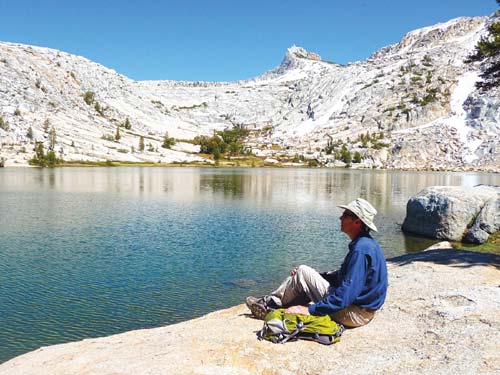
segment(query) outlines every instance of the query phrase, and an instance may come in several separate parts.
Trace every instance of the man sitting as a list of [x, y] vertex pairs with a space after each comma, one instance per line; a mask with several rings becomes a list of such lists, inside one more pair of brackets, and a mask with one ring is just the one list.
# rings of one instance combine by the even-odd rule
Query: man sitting
[[285, 312], [306, 315], [329, 315], [337, 322], [351, 328], [365, 325], [372, 320], [377, 310], [381, 308], [385, 300], [388, 284], [386, 263], [385, 258], [379, 245], [369, 234], [370, 230], [378, 231], [373, 221], [377, 211], [371, 204], [362, 198], [358, 198], [348, 204], [337, 206], [345, 210], [340, 217], [342, 231], [350, 237], [349, 250], [339, 270], [332, 272], [319, 273], [310, 267], [302, 265], [293, 269], [290, 276], [274, 291], [269, 295], [259, 298], [247, 297], [246, 303], [255, 318], [264, 319], [269, 310], [282, 307], [287, 308]]

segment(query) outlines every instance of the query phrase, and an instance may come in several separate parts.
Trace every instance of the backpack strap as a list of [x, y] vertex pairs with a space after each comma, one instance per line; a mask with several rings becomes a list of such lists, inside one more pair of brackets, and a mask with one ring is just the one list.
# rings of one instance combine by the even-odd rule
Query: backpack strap
[[287, 335], [280, 341], [279, 342], [283, 344], [292, 339], [296, 337], [300, 332], [303, 328], [304, 325], [302, 321], [300, 321], [296, 326], [293, 332], [288, 335]]
[[343, 333], [345, 331], [345, 327], [341, 324], [340, 327], [339, 331], [332, 335], [324, 335], [316, 333], [309, 333], [303, 332], [298, 335], [302, 339], [314, 341], [324, 345], [330, 345], [338, 341], [340, 337]]

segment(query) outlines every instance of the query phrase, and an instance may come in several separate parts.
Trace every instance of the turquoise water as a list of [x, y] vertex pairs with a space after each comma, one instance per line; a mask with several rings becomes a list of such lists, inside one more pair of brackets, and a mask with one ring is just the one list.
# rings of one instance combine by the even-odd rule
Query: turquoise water
[[372, 202], [380, 211], [376, 222], [380, 231], [376, 236], [388, 257], [425, 248], [429, 241], [401, 235], [400, 228], [408, 198], [428, 185], [474, 185], [479, 183], [500, 184], [500, 175], [470, 173], [464, 174], [310, 169], [226, 169], [129, 167], [122, 168], [0, 169], [0, 328], [0, 362], [42, 346], [175, 323], [242, 302], [245, 295], [265, 293], [285, 276], [294, 265], [306, 263], [320, 270], [332, 269], [339, 265], [345, 254], [348, 240], [339, 230], [338, 217], [342, 211], [335, 206], [361, 196]]

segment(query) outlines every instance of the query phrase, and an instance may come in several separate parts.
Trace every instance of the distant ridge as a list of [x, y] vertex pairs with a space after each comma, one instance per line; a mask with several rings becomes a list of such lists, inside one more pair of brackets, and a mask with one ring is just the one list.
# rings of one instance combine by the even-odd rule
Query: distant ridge
[[[257, 77], [243, 81], [219, 83], [160, 81], [135, 81], [88, 59], [51, 49], [4, 42], [0, 42], [0, 156], [7, 159], [7, 165], [24, 165], [32, 155], [35, 140], [49, 147], [48, 128], [54, 127], [57, 134], [55, 149], [66, 160], [118, 160], [136, 162], [176, 162], [205, 161], [197, 152], [197, 146], [180, 141], [170, 150], [161, 147], [164, 134], [185, 140], [235, 126], [246, 127], [251, 131], [245, 145], [257, 155], [287, 161], [300, 156], [331, 166], [342, 166], [342, 152], [357, 153], [361, 162], [352, 166], [372, 168], [459, 170], [499, 170], [500, 150], [497, 141], [500, 131], [498, 90], [478, 91], [474, 84], [480, 80], [481, 65], [464, 63], [493, 17], [463, 17], [407, 33], [400, 42], [376, 51], [365, 61], [344, 66], [322, 61], [320, 56], [297, 46], [290, 47], [277, 67]], [[121, 129], [121, 139], [114, 140], [115, 130], [129, 118], [131, 129]], [[84, 101], [85, 93], [92, 93], [93, 101], [89, 104]], [[146, 140], [146, 147], [141, 151], [138, 146], [141, 136]], [[31, 127], [32, 137], [27, 136]]]

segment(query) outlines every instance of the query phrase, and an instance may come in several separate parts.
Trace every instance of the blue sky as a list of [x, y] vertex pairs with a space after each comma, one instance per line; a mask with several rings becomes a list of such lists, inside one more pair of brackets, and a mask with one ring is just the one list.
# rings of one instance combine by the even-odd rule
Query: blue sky
[[89, 58], [135, 80], [156, 79], [222, 81], [229, 81], [254, 77], [278, 65], [288, 47], [294, 44], [321, 55], [324, 60], [345, 64], [350, 61], [363, 60], [379, 48], [399, 41], [406, 32], [461, 16], [489, 15], [499, 8], [494, 0], [426, 0], [416, 1], [354, 0], [272, 1], [186, 0], [182, 1], [126, 0], [0, 0], [0, 40], [50, 47]]

